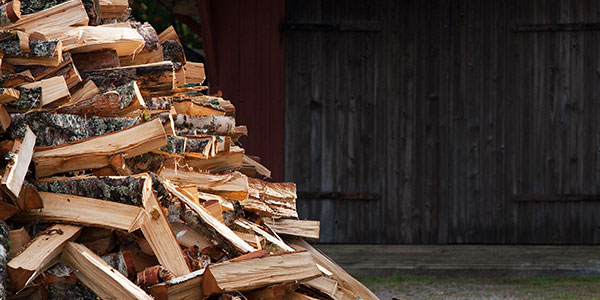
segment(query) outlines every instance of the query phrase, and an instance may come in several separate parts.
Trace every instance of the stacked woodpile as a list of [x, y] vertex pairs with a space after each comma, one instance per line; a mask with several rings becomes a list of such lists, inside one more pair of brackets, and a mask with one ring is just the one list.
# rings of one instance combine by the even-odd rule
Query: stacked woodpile
[[206, 96], [203, 64], [186, 61], [181, 43], [172, 27], [159, 34], [147, 23], [140, 23], [130, 18], [128, 0], [80, 0], [56, 1], [15, 0], [0, 4], [0, 45], [1, 55], [0, 121], [2, 166], [0, 212], [0, 299], [372, 299], [377, 297], [304, 240], [318, 240], [319, 221], [298, 220], [295, 184], [266, 182], [271, 172], [255, 157], [248, 156], [237, 142], [247, 129], [235, 123], [235, 109], [232, 103], [217, 96]]

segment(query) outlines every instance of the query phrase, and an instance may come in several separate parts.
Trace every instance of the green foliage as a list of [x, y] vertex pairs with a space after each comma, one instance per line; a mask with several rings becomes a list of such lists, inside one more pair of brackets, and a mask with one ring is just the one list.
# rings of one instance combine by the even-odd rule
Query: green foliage
[[152, 0], [136, 0], [131, 5], [132, 9], [132, 13], [136, 20], [143, 22], [147, 21], [155, 28], [158, 33], [162, 32], [171, 25], [173, 25], [184, 47], [195, 49], [199, 49], [203, 47], [199, 36], [194, 33], [191, 29], [176, 18], [162, 5], [158, 1]]

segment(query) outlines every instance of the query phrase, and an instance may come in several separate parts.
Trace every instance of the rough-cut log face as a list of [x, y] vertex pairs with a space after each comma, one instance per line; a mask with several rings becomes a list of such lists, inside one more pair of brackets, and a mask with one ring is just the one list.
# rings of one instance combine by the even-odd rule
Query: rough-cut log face
[[42, 93], [42, 88], [40, 87], [30, 89], [26, 88], [18, 87], [17, 89], [20, 93], [19, 99], [6, 104], [6, 109], [10, 111], [22, 111], [37, 108], [41, 105]]
[[60, 145], [117, 131], [133, 126], [139, 123], [139, 119], [135, 118], [105, 118], [97, 117], [85, 118], [81, 116], [69, 114], [57, 114], [42, 112], [34, 112], [34, 113], [12, 114], [12, 123], [7, 132], [10, 139], [19, 139], [24, 137], [25, 131], [25, 125], [28, 125], [37, 137], [36, 146], [45, 146]]
[[0, 299], [6, 299], [6, 292], [7, 288], [6, 284], [7, 274], [7, 264], [9, 256], [9, 247], [10, 249], [9, 240], [9, 229], [7, 225], [2, 221], [0, 221]]
[[158, 41], [158, 35], [155, 29], [147, 22], [143, 23], [135, 22], [137, 23], [130, 23], [131, 27], [137, 30], [140, 35], [144, 38], [145, 42], [144, 49], [149, 50], [153, 50], [158, 49], [159, 44]]
[[89, 177], [91, 178], [68, 180], [62, 180], [51, 182], [46, 182], [40, 183], [36, 186], [39, 191], [57, 193], [68, 194], [98, 199], [132, 205], [142, 206], [142, 189], [145, 178], [139, 177]]
[[56, 51], [57, 46], [60, 42], [59, 40], [39, 41], [29, 41], [29, 52], [23, 52], [20, 46], [19, 40], [7, 40], [0, 42], [0, 50], [7, 56], [34, 57], [53, 57]]
[[185, 58], [184, 51], [182, 45], [178, 41], [174, 40], [167, 40], [162, 44], [163, 50], [163, 56], [165, 61], [171, 61], [174, 63], [180, 63], [179, 67], [176, 67], [176, 70], [179, 70], [181, 65], [185, 64]]
[[41, 11], [50, 8], [59, 4], [68, 1], [66, 0], [21, 0], [21, 13], [24, 15], [33, 13]]

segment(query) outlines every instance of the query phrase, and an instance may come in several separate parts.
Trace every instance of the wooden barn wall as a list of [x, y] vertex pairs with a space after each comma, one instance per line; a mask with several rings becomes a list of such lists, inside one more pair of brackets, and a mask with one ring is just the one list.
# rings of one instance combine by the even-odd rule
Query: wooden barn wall
[[523, 24], [600, 22], [600, 2], [593, 0], [571, 1], [521, 0], [488, 1], [470, 0], [380, 0], [368, 1], [286, 0], [286, 23], [339, 24], [344, 31], [285, 31], [286, 45], [286, 179], [298, 182], [298, 191], [345, 192], [363, 192], [380, 194], [379, 200], [299, 200], [300, 217], [321, 220], [321, 243], [442, 243], [598, 244], [600, 240], [599, 201], [570, 201], [514, 202], [519, 195], [600, 194], [600, 48], [600, 31], [519, 33], [512, 30], [515, 25]]

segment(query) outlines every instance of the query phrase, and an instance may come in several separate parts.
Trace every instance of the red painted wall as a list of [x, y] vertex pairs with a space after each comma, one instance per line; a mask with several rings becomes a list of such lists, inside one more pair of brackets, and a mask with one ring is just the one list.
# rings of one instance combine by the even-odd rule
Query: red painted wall
[[[284, 22], [285, 1], [281, 0], [222, 0], [216, 1], [208, 1], [213, 36], [217, 78], [216, 84], [210, 81], [211, 92], [222, 91], [225, 99], [231, 100], [236, 107], [236, 121], [238, 125], [247, 125], [250, 134], [240, 140], [245, 149], [247, 154], [260, 156], [263, 164], [271, 170], [273, 179], [280, 181], [284, 178], [284, 109], [285, 105], [284, 40], [279, 31], [279, 24]], [[208, 56], [207, 67], [211, 62]]]

